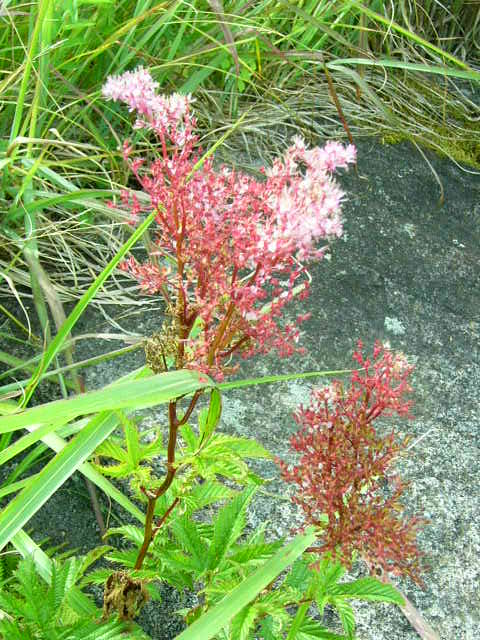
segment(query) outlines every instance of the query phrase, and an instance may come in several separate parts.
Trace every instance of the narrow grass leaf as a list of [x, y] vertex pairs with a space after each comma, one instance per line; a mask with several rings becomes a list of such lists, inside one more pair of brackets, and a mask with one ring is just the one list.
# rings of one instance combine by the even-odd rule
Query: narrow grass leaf
[[43, 359], [33, 375], [23, 398], [21, 406], [25, 407], [28, 403], [36, 388], [40, 379], [41, 374], [47, 369], [57, 354], [61, 346], [90, 302], [116, 268], [119, 263], [131, 248], [155, 219], [157, 212], [153, 211], [133, 233], [103, 270], [78, 302], [52, 341], [45, 353]]
[[108, 419], [111, 415], [107, 413], [102, 413], [97, 416], [59, 452], [5, 508], [0, 515], [0, 551], [11, 539], [30, 519], [53, 494], [75, 471], [92, 453], [95, 449], [112, 431], [115, 427], [115, 423]]
[[351, 373], [355, 370], [349, 369], [343, 370], [320, 371], [300, 373], [267, 376], [259, 378], [254, 378], [218, 384], [218, 389], [223, 390], [221, 391], [265, 384], [269, 384], [312, 377], [331, 376]]
[[140, 409], [159, 404], [203, 388], [213, 387], [213, 382], [205, 376], [195, 371], [181, 370], [158, 374], [145, 379], [123, 382], [67, 399], [55, 401], [6, 416], [0, 417], [0, 433], [14, 431], [20, 428], [38, 424], [67, 422], [78, 416], [108, 410], [131, 409]]
[[406, 62], [401, 60], [397, 60], [386, 58], [371, 59], [365, 58], [344, 58], [342, 59], [336, 59], [326, 64], [327, 68], [331, 69], [335, 69], [343, 65], [352, 66], [366, 66], [386, 68], [397, 68], [402, 70], [422, 73], [440, 75], [446, 77], [462, 78], [472, 80], [477, 82], [480, 81], [480, 71], [460, 69], [445, 66]]

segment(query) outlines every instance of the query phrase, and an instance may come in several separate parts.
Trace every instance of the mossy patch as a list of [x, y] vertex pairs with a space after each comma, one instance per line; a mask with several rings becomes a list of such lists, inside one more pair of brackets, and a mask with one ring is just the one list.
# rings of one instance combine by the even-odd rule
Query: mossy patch
[[[468, 93], [475, 93], [470, 89], [461, 91], [451, 85], [443, 86], [437, 81], [427, 80], [424, 75], [420, 77], [410, 74], [396, 83], [392, 77], [388, 92], [383, 95], [384, 101], [390, 104], [391, 121], [382, 123], [385, 128], [381, 136], [382, 144], [395, 144], [408, 140], [416, 142], [423, 147], [431, 149], [440, 155], [448, 157], [459, 163], [480, 169], [480, 110], [475, 104], [475, 100], [468, 97]], [[404, 96], [398, 100], [396, 96]]]

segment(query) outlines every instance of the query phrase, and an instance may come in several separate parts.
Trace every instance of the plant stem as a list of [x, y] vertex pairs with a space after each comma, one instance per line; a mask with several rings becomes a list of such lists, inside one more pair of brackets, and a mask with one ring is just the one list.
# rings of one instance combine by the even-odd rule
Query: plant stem
[[164, 481], [156, 491], [151, 493], [144, 492], [147, 496], [148, 500], [143, 542], [136, 560], [134, 567], [135, 571], [141, 569], [145, 558], [151, 543], [156, 533], [164, 523], [178, 502], [177, 497], [162, 517], [157, 526], [154, 527], [154, 518], [156, 503], [159, 497], [165, 494], [171, 485], [176, 474], [175, 459], [175, 453], [178, 429], [186, 423], [190, 416], [202, 392], [198, 390], [193, 396], [187, 409], [183, 417], [179, 420], [177, 416], [177, 400], [174, 400], [169, 403], [169, 439], [167, 453], [167, 472]]
[[383, 576], [382, 580], [387, 583], [392, 585], [401, 595], [405, 602], [404, 606], [399, 607], [402, 612], [413, 628], [423, 640], [440, 640], [439, 636], [428, 623], [400, 589], [390, 581], [387, 576]]

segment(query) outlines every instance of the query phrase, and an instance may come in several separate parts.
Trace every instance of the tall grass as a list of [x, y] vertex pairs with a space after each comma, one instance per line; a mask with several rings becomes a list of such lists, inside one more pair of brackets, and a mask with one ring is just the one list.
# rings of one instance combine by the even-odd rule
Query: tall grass
[[[51, 315], [61, 324], [61, 304], [79, 297], [126, 238], [122, 212], [105, 205], [129, 181], [118, 148], [129, 130], [129, 123], [116, 107], [100, 102], [100, 88], [106, 77], [141, 64], [150, 67], [165, 91], [193, 92], [205, 147], [211, 146], [243, 114], [241, 125], [223, 146], [224, 158], [233, 154], [247, 165], [269, 158], [283, 148], [291, 135], [300, 132], [316, 143], [320, 138], [346, 136], [336, 103], [339, 104], [352, 136], [376, 135], [390, 141], [403, 137], [450, 155], [456, 161], [480, 167], [480, 139], [479, 110], [473, 94], [480, 80], [479, 65], [480, 4], [460, 1], [451, 2], [403, 0], [393, 3], [346, 0], [260, 0], [254, 3], [243, 0], [164, 0], [93, 0], [87, 3], [7, 0], [2, 3], [0, 34], [0, 168], [3, 177], [0, 186], [0, 293], [34, 296], [36, 309], [45, 331]], [[116, 302], [135, 303], [132, 294], [113, 277], [97, 299], [97, 304]], [[136, 143], [147, 149], [151, 143], [139, 134]]]

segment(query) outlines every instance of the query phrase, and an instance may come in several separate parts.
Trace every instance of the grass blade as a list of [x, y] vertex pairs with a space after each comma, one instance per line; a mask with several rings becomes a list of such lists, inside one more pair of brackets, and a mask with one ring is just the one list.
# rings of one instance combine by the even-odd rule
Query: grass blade
[[26, 406], [31, 398], [40, 380], [41, 375], [49, 366], [55, 357], [64, 341], [90, 302], [126, 254], [155, 219], [157, 212], [153, 211], [134, 232], [95, 280], [76, 305], [46, 351], [43, 360], [37, 368], [26, 391], [21, 404], [22, 408]]
[[218, 389], [222, 390], [222, 391], [263, 384], [268, 384], [300, 379], [314, 377], [329, 376], [340, 375], [353, 372], [355, 370], [349, 369], [347, 370], [317, 371], [312, 372], [288, 374], [268, 376], [257, 378], [253, 378], [218, 384]]
[[44, 424], [48, 423], [63, 424], [82, 414], [90, 414], [100, 411], [126, 409], [140, 409], [167, 402], [172, 399], [191, 393], [197, 390], [212, 387], [213, 383], [207, 376], [195, 371], [181, 370], [162, 373], [140, 380], [120, 382], [102, 389], [78, 395], [68, 399], [55, 401], [28, 409], [15, 414], [0, 417], [0, 433], [9, 432], [32, 425]]

